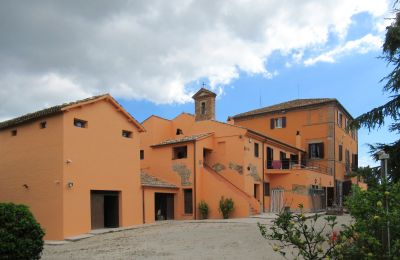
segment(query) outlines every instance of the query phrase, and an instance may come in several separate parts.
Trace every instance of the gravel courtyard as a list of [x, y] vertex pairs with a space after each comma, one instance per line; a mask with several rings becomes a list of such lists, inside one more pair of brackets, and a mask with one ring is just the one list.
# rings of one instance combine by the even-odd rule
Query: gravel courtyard
[[[283, 259], [279, 254], [273, 251], [267, 240], [262, 238], [256, 224], [258, 222], [265, 224], [271, 223], [270, 219], [247, 218], [249, 219], [233, 219], [226, 221], [204, 221], [200, 222], [180, 221], [165, 222], [130, 230], [104, 234], [62, 245], [46, 245], [41, 259], [190, 259]], [[347, 215], [338, 218], [339, 224], [351, 221]]]

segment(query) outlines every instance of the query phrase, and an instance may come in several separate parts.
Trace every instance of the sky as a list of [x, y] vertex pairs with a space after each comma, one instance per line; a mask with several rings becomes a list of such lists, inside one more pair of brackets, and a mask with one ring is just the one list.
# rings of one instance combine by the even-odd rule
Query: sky
[[[194, 107], [191, 97], [205, 82], [208, 88], [218, 93], [217, 104], [217, 119], [223, 121], [235, 114], [297, 98], [337, 98], [354, 117], [388, 101], [389, 95], [381, 91], [384, 84], [379, 81], [391, 70], [380, 57], [386, 26], [390, 24], [392, 2], [388, 0], [265, 0], [199, 1], [185, 0], [167, 1], [159, 0], [137, 1], [122, 0], [74, 1], [19, 1], [5, 0], [0, 5], [0, 121], [54, 105], [104, 93], [110, 93], [136, 118], [141, 121], [153, 114], [171, 119], [183, 111], [193, 113]], [[359, 132], [359, 165], [377, 165], [369, 157], [367, 143], [392, 142], [397, 137], [383, 128], [369, 132], [363, 128]]]

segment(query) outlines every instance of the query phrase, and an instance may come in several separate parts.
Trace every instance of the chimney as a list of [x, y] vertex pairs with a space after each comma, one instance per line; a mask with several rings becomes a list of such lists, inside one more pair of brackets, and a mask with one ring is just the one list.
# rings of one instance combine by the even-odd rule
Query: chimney
[[204, 88], [201, 88], [192, 98], [194, 99], [195, 103], [195, 119], [196, 121], [209, 120], [214, 120], [215, 118], [215, 101], [216, 95], [215, 93]]

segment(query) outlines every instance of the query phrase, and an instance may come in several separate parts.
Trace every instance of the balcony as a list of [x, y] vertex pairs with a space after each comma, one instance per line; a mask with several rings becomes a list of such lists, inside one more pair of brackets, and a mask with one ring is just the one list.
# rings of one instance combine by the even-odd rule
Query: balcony
[[287, 174], [295, 171], [296, 170], [308, 170], [329, 175], [333, 174], [332, 168], [328, 167], [325, 166], [319, 163], [317, 163], [313, 161], [304, 160], [300, 163], [297, 161], [293, 161], [289, 159], [286, 159], [282, 160], [267, 160], [265, 166], [265, 173], [270, 174]]

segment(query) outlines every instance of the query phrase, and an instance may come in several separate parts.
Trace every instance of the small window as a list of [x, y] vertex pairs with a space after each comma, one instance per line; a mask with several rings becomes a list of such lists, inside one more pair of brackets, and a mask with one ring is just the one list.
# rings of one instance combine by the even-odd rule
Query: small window
[[282, 128], [282, 118], [275, 118], [275, 128]]
[[79, 119], [74, 119], [74, 126], [80, 128], [86, 128], [87, 126], [87, 121]]
[[123, 130], [122, 131], [122, 136], [126, 138], [132, 138], [132, 132], [131, 131]]
[[324, 156], [324, 144], [322, 143], [311, 143], [313, 144], [309, 144], [309, 158], [312, 159], [322, 159]]
[[40, 129], [42, 129], [46, 128], [47, 124], [47, 122], [45, 121], [41, 122], [40, 121], [39, 127], [40, 125]]
[[280, 117], [278, 118], [271, 118], [270, 124], [270, 128], [272, 129], [277, 128], [285, 128], [286, 126], [286, 117]]
[[17, 130], [12, 130], [11, 132], [11, 136], [17, 136]]
[[176, 131], [176, 135], [183, 135], [183, 133], [182, 129], [179, 129], [179, 127]]
[[206, 105], [206, 103], [205, 102], [201, 102], [201, 114], [204, 115], [205, 115]]
[[140, 160], [144, 160], [144, 150], [140, 150]]
[[270, 183], [266, 182], [264, 184], [264, 196], [270, 196]]
[[342, 127], [343, 115], [339, 110], [338, 112], [338, 116], [337, 121], [338, 119], [337, 124], [340, 126], [338, 127]]
[[254, 143], [254, 155], [255, 157], [259, 157], [259, 144], [258, 143]]
[[180, 159], [187, 158], [187, 146], [182, 146], [178, 147], [173, 147], [173, 159]]
[[192, 189], [184, 189], [184, 213], [187, 214], [192, 214], [193, 212], [193, 206]]
[[343, 148], [341, 144], [339, 144], [338, 151], [339, 155], [338, 156], [338, 160], [341, 161], [342, 161], [342, 156], [343, 158], [342, 154], [343, 156]]

